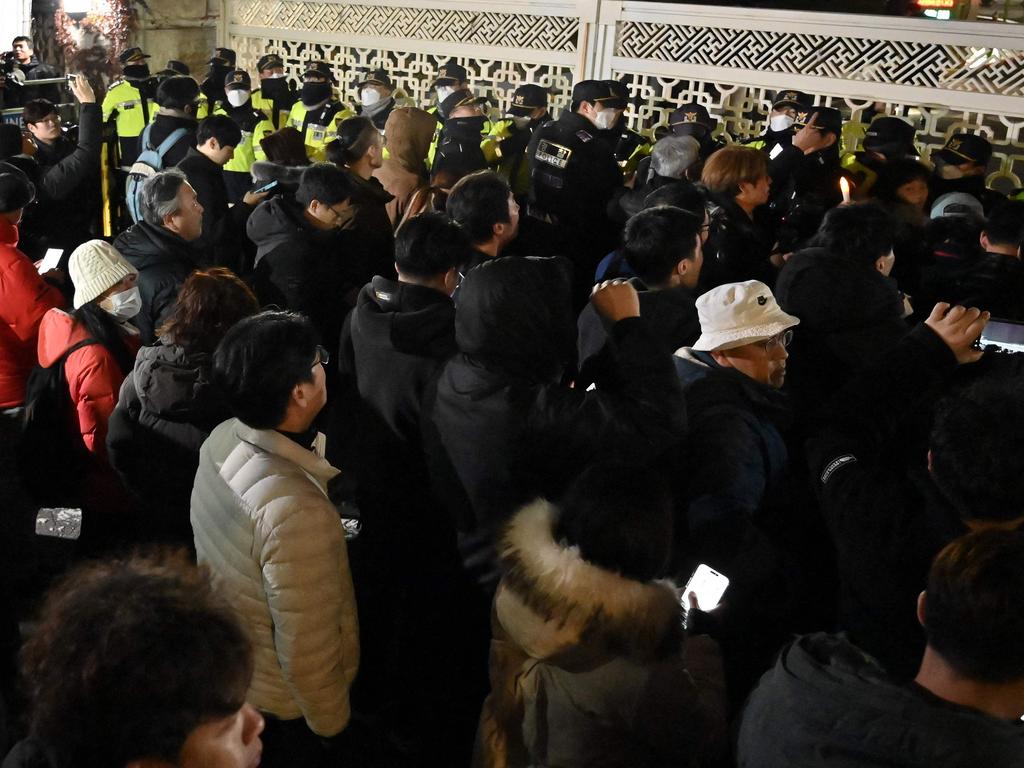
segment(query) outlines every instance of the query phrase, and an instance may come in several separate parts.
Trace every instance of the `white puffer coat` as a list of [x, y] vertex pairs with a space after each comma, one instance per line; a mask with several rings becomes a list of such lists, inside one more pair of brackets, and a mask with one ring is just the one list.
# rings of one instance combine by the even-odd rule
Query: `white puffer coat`
[[255, 670], [247, 701], [258, 709], [288, 720], [303, 716], [312, 730], [322, 736], [335, 735], [346, 726], [349, 716], [348, 690], [357, 670], [359, 653], [357, 616], [345, 541], [339, 514], [326, 495], [326, 483], [340, 472], [324, 459], [275, 431], [251, 429], [235, 418], [219, 424], [202, 446], [191, 502], [191, 519], [199, 563], [208, 564], [218, 588], [226, 594], [248, 626], [255, 648]]

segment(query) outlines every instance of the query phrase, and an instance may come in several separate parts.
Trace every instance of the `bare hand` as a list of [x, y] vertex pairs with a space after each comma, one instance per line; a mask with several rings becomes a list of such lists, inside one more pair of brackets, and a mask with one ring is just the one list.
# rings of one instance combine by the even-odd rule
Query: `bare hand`
[[254, 207], [267, 198], [270, 193], [270, 190], [258, 193], [250, 191], [246, 192], [242, 198], [242, 202], [249, 207]]
[[959, 364], [976, 363], [982, 356], [982, 351], [974, 348], [973, 345], [980, 336], [991, 315], [976, 308], [966, 308], [962, 306], [952, 306], [943, 302], [938, 302], [924, 323], [941, 338], [954, 354]]
[[799, 149], [806, 155], [826, 148], [835, 142], [830, 132], [821, 129], [816, 126], [817, 113], [815, 112], [807, 123], [793, 137], [792, 144]]
[[78, 73], [70, 84], [71, 91], [77, 100], [81, 103], [96, 103], [96, 98], [95, 93], [84, 74]]
[[45, 280], [62, 286], [67, 284], [68, 280], [66, 272], [59, 268], [53, 268], [40, 275]]
[[592, 290], [591, 302], [599, 314], [613, 323], [629, 317], [640, 317], [640, 311], [638, 295], [634, 287], [630, 284], [622, 280], [609, 280], [598, 285]]

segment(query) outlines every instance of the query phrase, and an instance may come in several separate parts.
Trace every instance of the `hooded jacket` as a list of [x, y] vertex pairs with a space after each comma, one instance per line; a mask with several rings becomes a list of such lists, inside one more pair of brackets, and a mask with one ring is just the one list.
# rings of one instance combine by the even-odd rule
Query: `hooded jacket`
[[110, 417], [107, 444], [110, 463], [133, 494], [142, 501], [147, 514], [141, 532], [146, 538], [192, 545], [192, 533], [188, 518], [189, 503], [202, 443], [216, 425], [230, 417], [230, 410], [210, 381], [212, 357], [205, 353], [190, 353], [164, 337], [161, 344], [140, 349], [133, 372], [124, 379], [116, 407]]
[[286, 198], [275, 197], [260, 204], [249, 218], [246, 232], [257, 247], [254, 283], [261, 305], [274, 304], [282, 308], [306, 314], [316, 326], [323, 344], [329, 349], [336, 349], [344, 316], [354, 303], [358, 291], [366, 281], [348, 258], [346, 235], [338, 230], [318, 230], [305, 220], [302, 206]]
[[0, 218], [0, 409], [16, 407], [23, 403], [27, 378], [37, 362], [37, 341], [40, 324], [44, 316], [51, 308], [63, 306], [65, 300], [59, 290], [42, 279], [31, 262], [18, 248], [19, 231], [17, 226]]
[[738, 764], [740, 768], [891, 768], [960, 768], [967, 765], [1006, 768], [1020, 765], [1024, 747], [1024, 729], [1019, 722], [1002, 721], [977, 710], [947, 702], [916, 685], [900, 685], [888, 677], [878, 662], [841, 637], [816, 634], [801, 637], [788, 646], [751, 696], [744, 712], [738, 740]]
[[895, 283], [868, 264], [832, 254], [821, 248], [809, 248], [792, 256], [779, 273], [775, 289], [777, 300], [785, 311], [800, 318], [801, 324], [795, 328], [787, 371], [787, 389], [792, 392], [800, 409], [805, 402], [820, 408], [821, 400], [841, 386], [851, 374], [861, 369], [899, 341], [909, 330], [903, 320], [903, 302]]
[[142, 344], [149, 344], [156, 340], [156, 330], [165, 320], [177, 298], [181, 286], [190, 273], [200, 267], [199, 253], [194, 246], [164, 227], [155, 227], [147, 222], [140, 221], [114, 239], [114, 246], [139, 272], [137, 284], [142, 302], [142, 310], [131, 321], [140, 331]]
[[355, 211], [352, 219], [345, 227], [349, 248], [345, 260], [350, 263], [354, 278], [361, 286], [367, 283], [376, 275], [395, 277], [394, 233], [386, 208], [393, 198], [382, 186], [380, 181], [372, 176], [366, 180], [350, 171], [349, 176], [355, 188], [350, 201]]
[[[114, 409], [125, 373], [121, 371], [113, 355], [100, 343], [80, 347], [68, 357], [64, 367], [71, 400], [76, 414], [77, 428], [87, 449], [101, 458], [106, 458], [106, 438], [109, 418]], [[39, 326], [38, 349], [39, 364], [44, 367], [52, 366], [71, 346], [90, 337], [88, 330], [71, 315], [59, 309], [50, 309], [43, 318]], [[129, 348], [138, 348], [137, 336], [125, 336]]]
[[386, 203], [386, 209], [393, 227], [398, 227], [414, 194], [427, 186], [427, 170], [425, 161], [437, 124], [435, 116], [416, 108], [406, 107], [394, 109], [388, 119], [385, 131], [387, 138], [387, 154], [380, 168], [374, 171], [374, 175], [393, 199]]
[[578, 549], [553, 539], [558, 510], [540, 499], [520, 510], [512, 519], [501, 542], [501, 556], [508, 569], [494, 602], [494, 634], [490, 655], [492, 690], [482, 709], [474, 766], [511, 768], [519, 766], [695, 766], [709, 763], [723, 751], [725, 732], [724, 684], [717, 646], [706, 637], [695, 637], [683, 642], [680, 609], [674, 585], [667, 582], [640, 582], [596, 566], [582, 559]]
[[222, 593], [237, 608], [254, 644], [254, 673], [246, 699], [258, 709], [284, 719], [304, 718], [310, 729], [320, 736], [333, 736], [345, 728], [349, 718], [349, 690], [359, 663], [358, 623], [345, 539], [338, 511], [327, 497], [326, 484], [339, 473], [326, 460], [276, 431], [252, 429], [234, 418], [220, 424], [203, 444], [191, 502], [191, 519], [199, 564], [208, 564]]
[[459, 353], [447, 363], [440, 379], [433, 420], [460, 487], [445, 500], [458, 499], [464, 490], [471, 509], [454, 511], [464, 533], [463, 558], [471, 571], [486, 571], [481, 580], [486, 584], [494, 578], [493, 536], [518, 505], [539, 495], [557, 494], [583, 467], [598, 459], [625, 456], [641, 461], [655, 458], [681, 438], [686, 427], [682, 394], [669, 357], [659, 353], [659, 347], [642, 318], [627, 318], [615, 324], [608, 333], [616, 364], [590, 393], [560, 384], [566, 362], [572, 360], [575, 331], [570, 305], [570, 280], [566, 260], [511, 257], [488, 260], [468, 273], [461, 286], [455, 333]]

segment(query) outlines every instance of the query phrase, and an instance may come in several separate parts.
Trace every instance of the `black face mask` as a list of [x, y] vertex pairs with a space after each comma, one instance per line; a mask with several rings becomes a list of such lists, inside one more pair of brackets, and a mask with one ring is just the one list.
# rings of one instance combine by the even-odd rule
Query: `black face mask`
[[287, 96], [290, 92], [290, 84], [286, 78], [274, 78], [270, 79], [265, 79], [261, 81], [260, 89], [264, 97], [274, 100]]
[[446, 129], [453, 133], [457, 133], [462, 136], [470, 136], [474, 133], [481, 133], [486, 123], [487, 118], [483, 116], [471, 116], [469, 117], [449, 118], [445, 125]]
[[307, 107], [313, 107], [323, 102], [331, 96], [331, 83], [308, 82], [303, 84], [301, 91], [301, 101]]
[[150, 71], [147, 64], [143, 64], [139, 65], [130, 65], [124, 67], [123, 72], [126, 78], [131, 79], [145, 79], [150, 77]]

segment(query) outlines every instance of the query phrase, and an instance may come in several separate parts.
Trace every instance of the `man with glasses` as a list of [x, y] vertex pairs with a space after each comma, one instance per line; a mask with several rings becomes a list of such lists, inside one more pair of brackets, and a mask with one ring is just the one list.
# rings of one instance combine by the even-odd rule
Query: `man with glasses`
[[366, 280], [359, 272], [359, 265], [344, 257], [350, 252], [351, 233], [341, 231], [354, 217], [351, 198], [356, 188], [347, 172], [330, 163], [316, 163], [305, 170], [294, 198], [275, 196], [259, 205], [249, 217], [246, 228], [248, 236], [256, 246], [254, 286], [261, 303], [301, 312], [311, 319], [327, 349], [337, 349], [343, 320], [349, 309], [355, 305], [357, 295]]
[[[781, 389], [785, 378], [788, 345], [799, 319], [782, 311], [770, 289], [760, 281], [723, 284], [700, 296], [695, 303], [702, 333], [692, 347], [679, 348], [674, 357], [686, 397], [689, 432], [679, 459], [680, 495], [688, 536], [677, 549], [678, 562], [690, 565], [681, 576], [685, 579], [696, 563], [704, 563], [730, 578], [723, 642], [735, 646], [729, 673], [737, 691], [745, 691], [768, 665], [773, 654], [791, 629], [794, 609], [798, 604], [798, 575], [790, 571], [783, 534], [793, 524], [789, 488], [789, 455], [785, 440], [791, 413]], [[730, 631], [728, 627], [758, 626], [757, 634]]]
[[327, 401], [327, 350], [318, 344], [317, 331], [308, 318], [289, 312], [265, 312], [242, 320], [227, 332], [214, 353], [212, 377], [235, 417], [220, 424], [203, 444], [190, 507], [198, 561], [211, 569], [217, 590], [236, 606], [255, 646], [255, 663], [247, 700], [266, 718], [262, 766], [323, 766], [335, 745], [330, 740], [346, 728], [350, 715], [349, 690], [359, 664], [358, 620], [342, 522], [327, 493], [328, 483], [340, 473], [324, 457], [325, 442], [314, 424]]

